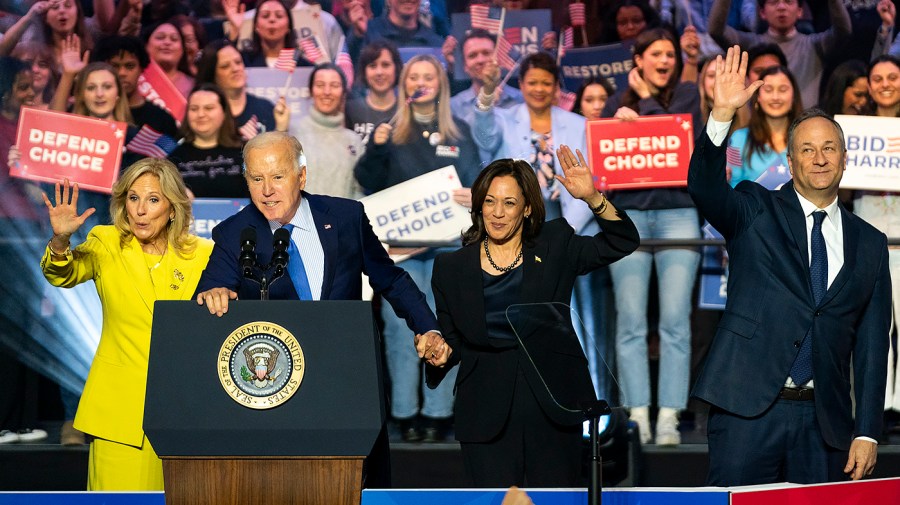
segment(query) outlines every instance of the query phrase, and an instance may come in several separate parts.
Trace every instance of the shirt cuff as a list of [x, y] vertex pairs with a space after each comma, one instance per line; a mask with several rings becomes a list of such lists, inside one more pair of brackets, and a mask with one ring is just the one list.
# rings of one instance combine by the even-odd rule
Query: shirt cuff
[[710, 114], [706, 129], [707, 134], [714, 145], [721, 146], [726, 138], [731, 125], [733, 121], [723, 122], [715, 120], [711, 114]]
[[863, 436], [859, 436], [854, 438], [856, 439], [854, 440], [862, 440], [871, 442], [877, 445], [878, 445], [878, 441], [869, 437]]

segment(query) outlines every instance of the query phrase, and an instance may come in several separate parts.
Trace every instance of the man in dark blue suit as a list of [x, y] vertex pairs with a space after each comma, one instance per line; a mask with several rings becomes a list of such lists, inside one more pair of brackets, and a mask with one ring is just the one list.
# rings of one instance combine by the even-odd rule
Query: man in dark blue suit
[[[747, 55], [736, 46], [717, 59], [713, 109], [706, 130], [692, 156], [687, 186], [702, 215], [725, 236], [730, 262], [726, 308], [693, 395], [712, 405], [708, 424], [710, 465], [709, 484], [721, 486], [746, 485], [784, 481], [808, 483], [862, 478], [874, 470], [878, 437], [881, 432], [891, 311], [886, 236], [845, 209], [836, 198], [846, 159], [845, 141], [839, 125], [821, 111], [807, 110], [790, 125], [787, 142], [792, 180], [774, 192], [746, 180], [732, 190], [725, 178], [725, 139], [733, 116], [762, 85], [762, 80], [745, 87]], [[851, 379], [855, 398], [855, 420], [851, 400]]]
[[[241, 233], [247, 227], [255, 228], [257, 240], [256, 254], [258, 264], [269, 264], [273, 253], [272, 240], [276, 229], [288, 227], [292, 241], [286, 275], [270, 285], [269, 299], [296, 300], [357, 300], [361, 298], [361, 274], [366, 273], [374, 290], [389, 302], [400, 317], [404, 318], [416, 337], [409, 344], [416, 345], [418, 354], [432, 364], [451, 352], [437, 331], [438, 324], [422, 293], [404, 270], [395, 266], [373, 231], [361, 203], [352, 200], [305, 193], [306, 169], [302, 146], [297, 139], [283, 132], [269, 132], [254, 137], [244, 148], [245, 176], [253, 204], [216, 226], [212, 235], [215, 245], [207, 266], [201, 277], [195, 295], [198, 304], [206, 304], [211, 314], [221, 315], [227, 312], [230, 299], [260, 299], [259, 285], [243, 277], [240, 265]], [[390, 487], [390, 466], [386, 432], [384, 428], [368, 460], [374, 463], [367, 468], [367, 487]]]

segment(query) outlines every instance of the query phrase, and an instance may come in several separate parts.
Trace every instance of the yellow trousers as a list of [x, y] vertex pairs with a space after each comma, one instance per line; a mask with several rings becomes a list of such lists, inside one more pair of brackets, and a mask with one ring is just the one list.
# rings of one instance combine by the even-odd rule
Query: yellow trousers
[[92, 441], [90, 447], [88, 477], [88, 491], [163, 491], [163, 475], [162, 462], [153, 449], [148, 439], [144, 435], [141, 448], [97, 438]]

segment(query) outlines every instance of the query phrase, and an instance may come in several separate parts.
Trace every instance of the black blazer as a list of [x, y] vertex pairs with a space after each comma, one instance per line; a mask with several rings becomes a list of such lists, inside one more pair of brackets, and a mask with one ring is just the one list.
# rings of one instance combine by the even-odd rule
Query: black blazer
[[[533, 243], [524, 245], [522, 265], [524, 269], [519, 298], [521, 304], [557, 302], [541, 311], [547, 320], [526, 322], [516, 328], [528, 351], [518, 346], [502, 348], [493, 346], [488, 334], [485, 315], [480, 254], [482, 243], [470, 244], [457, 251], [438, 256], [435, 261], [432, 283], [440, 327], [447, 342], [454, 350], [452, 366], [459, 362], [460, 368], [456, 383], [455, 424], [456, 439], [463, 442], [484, 442], [496, 436], [506, 423], [512, 401], [517, 370], [521, 368], [544, 411], [559, 424], [573, 425], [581, 422], [581, 412], [567, 412], [556, 407], [554, 400], [565, 407], [576, 408], [582, 401], [596, 399], [584, 353], [572, 328], [568, 309], [559, 304], [569, 305], [576, 277], [613, 262], [633, 252], [639, 246], [639, 235], [634, 225], [624, 212], [619, 212], [622, 221], [597, 220], [603, 231], [592, 237], [577, 236], [565, 220], [559, 219], [546, 223]], [[537, 367], [544, 380], [534, 371]]]
[[[688, 178], [689, 190], [700, 212], [725, 238], [730, 261], [726, 307], [704, 366], [692, 394], [731, 413], [747, 417], [758, 416], [776, 401], [805, 335], [813, 327], [813, 367], [817, 418], [826, 444], [846, 451], [855, 436], [866, 436], [877, 439], [881, 434], [891, 313], [891, 284], [885, 235], [841, 206], [844, 264], [819, 305], [815, 304], [809, 279], [809, 263], [805, 217], [792, 182], [773, 192], [747, 180], [732, 189], [725, 180], [725, 146], [716, 147], [704, 132], [692, 156]], [[851, 361], [854, 369], [856, 416], [854, 423], [851, 408]]]

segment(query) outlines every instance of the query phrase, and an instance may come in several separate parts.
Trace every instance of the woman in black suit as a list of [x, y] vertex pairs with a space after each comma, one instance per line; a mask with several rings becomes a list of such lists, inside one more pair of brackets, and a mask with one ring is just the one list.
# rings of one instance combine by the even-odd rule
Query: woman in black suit
[[[472, 187], [472, 226], [463, 235], [464, 248], [436, 258], [432, 282], [441, 331], [453, 352], [448, 361], [443, 350], [427, 362], [447, 367], [459, 364], [455, 418], [456, 439], [460, 441], [466, 470], [476, 487], [504, 487], [512, 485], [535, 487], [561, 487], [578, 485], [580, 473], [581, 414], [577, 407], [580, 401], [596, 399], [585, 356], [575, 335], [568, 310], [576, 277], [618, 260], [634, 251], [639, 245], [638, 231], [625, 213], [617, 210], [593, 185], [591, 171], [580, 151], [577, 158], [566, 145], [557, 151], [564, 176], [556, 176], [573, 197], [585, 201], [603, 231], [592, 237], [577, 236], [563, 218], [544, 223], [545, 211], [538, 181], [532, 168], [524, 160], [500, 159], [485, 167]], [[516, 330], [507, 321], [507, 308], [513, 306], [509, 312]]]

